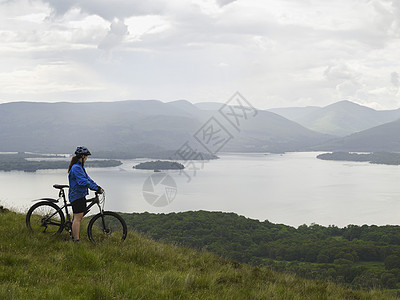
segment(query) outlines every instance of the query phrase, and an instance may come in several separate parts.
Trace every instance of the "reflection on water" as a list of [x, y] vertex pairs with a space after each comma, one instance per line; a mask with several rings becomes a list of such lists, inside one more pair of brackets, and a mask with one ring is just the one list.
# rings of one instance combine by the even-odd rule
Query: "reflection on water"
[[[233, 212], [251, 218], [296, 226], [303, 224], [317, 223], [324, 225], [334, 224], [338, 226], [345, 226], [349, 224], [400, 224], [399, 212], [400, 208], [400, 167], [396, 166], [375, 165], [367, 163], [323, 161], [315, 158], [318, 153], [288, 153], [284, 155], [274, 154], [228, 154], [220, 155], [221, 159], [205, 163], [201, 170], [197, 170], [195, 176], [193, 170], [187, 170], [187, 176], [178, 171], [167, 172], [175, 180], [177, 187], [177, 195], [169, 205], [164, 207], [152, 207], [144, 198], [142, 192], [144, 182], [154, 172], [141, 170], [133, 170], [132, 166], [145, 160], [125, 160], [123, 165], [114, 168], [102, 169], [88, 169], [89, 175], [107, 191], [106, 209], [127, 212], [152, 212], [163, 213], [194, 210], [203, 210]], [[0, 205], [24, 211], [32, 204], [31, 200], [43, 197], [57, 197], [57, 190], [51, 187], [55, 183], [66, 184], [67, 180], [66, 170], [43, 170], [36, 173], [12, 172], [0, 172]]]

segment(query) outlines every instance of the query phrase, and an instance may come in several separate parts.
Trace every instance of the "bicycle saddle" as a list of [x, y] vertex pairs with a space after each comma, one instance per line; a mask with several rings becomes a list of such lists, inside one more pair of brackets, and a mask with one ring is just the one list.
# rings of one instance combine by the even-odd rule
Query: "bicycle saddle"
[[54, 184], [53, 187], [57, 189], [59, 189], [68, 188], [69, 186], [70, 185], [66, 185]]

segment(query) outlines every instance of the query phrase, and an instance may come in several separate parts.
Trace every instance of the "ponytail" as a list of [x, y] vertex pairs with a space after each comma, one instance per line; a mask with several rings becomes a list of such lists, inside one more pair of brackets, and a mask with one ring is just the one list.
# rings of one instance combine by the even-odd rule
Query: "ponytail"
[[75, 156], [73, 156], [69, 165], [68, 169], [68, 173], [69, 173], [73, 165], [77, 163], [81, 157]]

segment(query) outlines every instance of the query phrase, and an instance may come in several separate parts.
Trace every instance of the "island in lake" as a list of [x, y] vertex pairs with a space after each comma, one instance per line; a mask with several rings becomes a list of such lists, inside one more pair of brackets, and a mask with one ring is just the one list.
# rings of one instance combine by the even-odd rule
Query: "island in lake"
[[[63, 169], [67, 170], [70, 162], [69, 160], [62, 156], [53, 156], [37, 154], [30, 154], [22, 152], [15, 154], [0, 154], [0, 171], [15, 171], [35, 172], [41, 169]], [[85, 163], [85, 167], [113, 167], [118, 166], [122, 164], [122, 162], [117, 160], [92, 160]], [[54, 160], [54, 158], [62, 158], [58, 160]], [[34, 159], [36, 160], [29, 160]]]
[[184, 169], [184, 165], [181, 164], [177, 162], [168, 161], [164, 161], [156, 160], [158, 161], [153, 161], [141, 163], [133, 167], [133, 168], [137, 169], [150, 170], [158, 171], [163, 170], [180, 170]]
[[331, 153], [324, 153], [317, 156], [318, 159], [326, 160], [343, 161], [365, 162], [369, 162], [375, 164], [398, 165], [400, 165], [400, 153], [383, 152], [365, 153], [340, 152], [333, 152]]

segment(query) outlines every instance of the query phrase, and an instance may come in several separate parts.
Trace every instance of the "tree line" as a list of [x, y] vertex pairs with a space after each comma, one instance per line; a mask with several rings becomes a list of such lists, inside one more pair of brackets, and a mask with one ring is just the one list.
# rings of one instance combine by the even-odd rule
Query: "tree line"
[[340, 152], [333, 152], [331, 153], [324, 153], [317, 156], [318, 159], [326, 160], [343, 161], [368, 162], [375, 164], [399, 165], [400, 165], [400, 153], [383, 152], [365, 153]]
[[[42, 158], [47, 159], [51, 157], [54, 158], [54, 156], [46, 156], [38, 155], [26, 154], [22, 152], [17, 154], [0, 154], [0, 170], [3, 171], [13, 171], [13, 170], [29, 172], [35, 172], [40, 169], [68, 169], [69, 160], [29, 160], [26, 158]], [[85, 167], [111, 167], [118, 166], [122, 164], [122, 162], [115, 160], [92, 160], [85, 163]]]
[[400, 226], [351, 225], [341, 228], [332, 225], [327, 227], [315, 224], [309, 225], [302, 225], [297, 228], [285, 225], [251, 219], [231, 213], [197, 211], [190, 212], [162, 214], [140, 213], [124, 214], [127, 224], [136, 230], [154, 239], [199, 249], [205, 249], [227, 258], [255, 265], [267, 265], [274, 269], [293, 272], [307, 278], [327, 280], [359, 288], [400, 288]]

